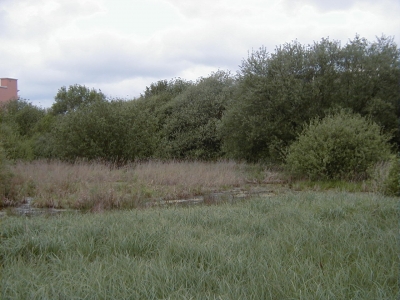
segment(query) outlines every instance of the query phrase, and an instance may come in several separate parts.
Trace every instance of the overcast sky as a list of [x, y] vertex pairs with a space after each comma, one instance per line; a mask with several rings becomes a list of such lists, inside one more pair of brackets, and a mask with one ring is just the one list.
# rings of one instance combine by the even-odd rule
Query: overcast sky
[[394, 37], [396, 43], [400, 46], [400, 0], [204, 0], [200, 1], [184, 0], [0, 0], [0, 77], [18, 78], [19, 95], [38, 106], [50, 107], [59, 87], [79, 84], [102, 90], [108, 97], [130, 99], [138, 96], [148, 85], [159, 80], [179, 77], [190, 80], [207, 76], [218, 69], [236, 71], [248, 52], [265, 45], [268, 51], [274, 52], [275, 46], [296, 40], [305, 45], [326, 37], [335, 40], [341, 40], [343, 45], [357, 34], [371, 41], [383, 34]]

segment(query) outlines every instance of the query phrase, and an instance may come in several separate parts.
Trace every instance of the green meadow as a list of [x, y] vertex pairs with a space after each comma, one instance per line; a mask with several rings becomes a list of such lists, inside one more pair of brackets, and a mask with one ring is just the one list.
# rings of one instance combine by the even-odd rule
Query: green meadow
[[314, 192], [282, 192], [275, 196], [245, 199], [233, 204], [206, 205], [105, 211], [98, 213], [74, 213], [51, 216], [22, 217], [7, 215], [0, 219], [1, 244], [0, 249], [1, 273], [1, 299], [399, 299], [399, 199], [368, 193], [352, 193], [336, 191]]

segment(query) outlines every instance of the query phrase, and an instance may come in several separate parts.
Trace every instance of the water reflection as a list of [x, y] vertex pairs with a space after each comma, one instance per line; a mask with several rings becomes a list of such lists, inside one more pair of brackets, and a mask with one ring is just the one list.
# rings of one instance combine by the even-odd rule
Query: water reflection
[[22, 205], [21, 205], [17, 207], [11, 207], [4, 209], [0, 211], [0, 218], [6, 216], [6, 215], [23, 216], [27, 216], [48, 215], [56, 215], [61, 213], [70, 212], [78, 212], [78, 210], [66, 209], [44, 208], [37, 208], [32, 205], [33, 199], [32, 197], [27, 197]]

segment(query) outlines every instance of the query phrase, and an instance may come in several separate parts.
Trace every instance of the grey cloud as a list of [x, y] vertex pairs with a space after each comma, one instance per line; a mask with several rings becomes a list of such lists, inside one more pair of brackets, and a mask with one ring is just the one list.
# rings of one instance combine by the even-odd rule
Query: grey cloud
[[101, 81], [119, 80], [126, 77], [141, 76], [150, 76], [157, 74], [161, 76], [167, 74], [172, 66], [168, 61], [164, 61], [152, 53], [152, 49], [133, 44], [130, 47], [125, 44], [130, 42], [117, 39], [102, 41], [100, 36], [99, 40], [87, 41], [84, 43], [77, 41], [68, 41], [73, 44], [64, 46], [60, 55], [52, 58], [46, 63], [47, 67], [57, 71], [69, 73], [79, 80], [86, 80], [90, 77], [93, 80]]
[[196, 64], [220, 67], [235, 66], [240, 63], [240, 58], [245, 55], [244, 49], [236, 44], [240, 41], [233, 37], [230, 29], [216, 29], [210, 33], [210, 28], [199, 28], [193, 31], [180, 33], [175, 31], [165, 35], [145, 41], [133, 41], [126, 38], [118, 37], [105, 33], [90, 37], [62, 40], [52, 52], [57, 53], [57, 55], [50, 57], [46, 60], [46, 66], [53, 70], [73, 74], [79, 79], [84, 80], [89, 77], [102, 82], [138, 76], [163, 78], [172, 77], [186, 68]]

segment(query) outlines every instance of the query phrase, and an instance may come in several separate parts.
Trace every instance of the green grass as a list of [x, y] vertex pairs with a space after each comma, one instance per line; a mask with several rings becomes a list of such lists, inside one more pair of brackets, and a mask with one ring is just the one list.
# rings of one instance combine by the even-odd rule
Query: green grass
[[298, 180], [294, 181], [290, 184], [290, 188], [297, 191], [324, 191], [333, 190], [337, 191], [358, 192], [364, 192], [372, 190], [370, 181], [356, 181], [334, 180], [317, 181], [309, 180]]
[[398, 251], [398, 199], [367, 194], [301, 192], [260, 199], [253, 199], [230, 205], [161, 208], [129, 211], [110, 211], [97, 214], [73, 214], [54, 217], [2, 217], [0, 227], [1, 299], [398, 299], [399, 260]]

